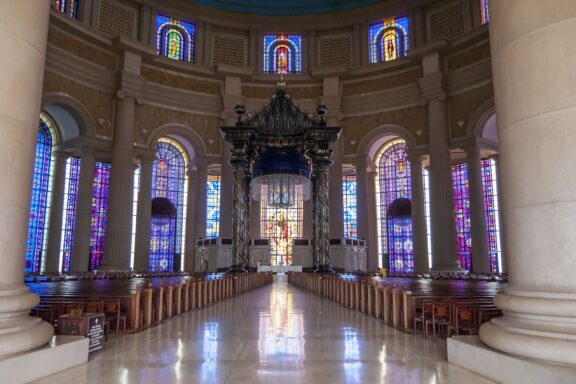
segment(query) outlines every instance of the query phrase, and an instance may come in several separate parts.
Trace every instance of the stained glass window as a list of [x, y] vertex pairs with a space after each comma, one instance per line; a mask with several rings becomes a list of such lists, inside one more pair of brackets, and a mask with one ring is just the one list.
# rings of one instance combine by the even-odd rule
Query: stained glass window
[[489, 15], [488, 0], [480, 0], [481, 5], [481, 9], [482, 23], [484, 24], [489, 22]]
[[207, 188], [206, 205], [207, 209], [206, 216], [206, 238], [213, 238], [218, 237], [219, 233], [220, 219], [220, 204], [221, 182], [221, 176], [213, 175], [208, 175], [207, 182]]
[[452, 176], [454, 195], [454, 202], [457, 248], [457, 254], [461, 267], [469, 271], [471, 270], [471, 247], [472, 243], [471, 234], [470, 204], [469, 195], [469, 184], [468, 167], [466, 163], [458, 164], [452, 166]]
[[386, 19], [370, 25], [368, 29], [369, 41], [369, 52], [371, 64], [397, 59], [398, 57], [405, 56], [409, 47], [409, 23], [407, 17], [399, 17]]
[[140, 179], [141, 167], [139, 166], [135, 169], [134, 176], [133, 203], [133, 210], [131, 240], [131, 250], [130, 267], [134, 269], [135, 245], [136, 241], [137, 221], [138, 206], [140, 185]]
[[486, 215], [486, 219], [488, 242], [488, 247], [490, 259], [490, 270], [494, 273], [502, 272], [501, 255], [502, 257], [500, 222], [500, 216], [498, 190], [496, 162], [494, 159], [484, 159], [482, 162], [483, 192]]
[[61, 12], [66, 14], [75, 19], [78, 19], [78, 12], [79, 0], [56, 0], [56, 8]]
[[74, 232], [76, 216], [76, 209], [77, 203], [81, 161], [79, 157], [67, 158], [65, 177], [64, 200], [61, 243], [60, 258], [60, 266], [59, 270], [62, 272], [69, 272], [74, 240]]
[[285, 208], [274, 207], [269, 204], [266, 186], [262, 186], [261, 199], [261, 237], [270, 239], [272, 251], [271, 260], [271, 265], [292, 265], [292, 240], [297, 239], [302, 237], [303, 201], [302, 191], [297, 189], [297, 195], [293, 206]]
[[263, 72], [267, 73], [282, 74], [302, 73], [302, 37], [298, 34], [281, 34], [268, 34], [264, 35], [263, 66]]
[[187, 175], [186, 170], [188, 162], [188, 158], [182, 144], [170, 138], [161, 138], [157, 144], [156, 159], [153, 164], [152, 173], [152, 198], [160, 197], [167, 198], [176, 208], [177, 212], [175, 220], [152, 218], [149, 269], [153, 271], [174, 271], [174, 258], [181, 260], [185, 245], [184, 241], [186, 213], [187, 181]]
[[46, 114], [40, 114], [39, 128], [37, 138], [33, 174], [32, 189], [30, 205], [27, 242], [26, 246], [25, 269], [27, 273], [37, 273], [41, 271], [43, 259], [46, 253], [49, 212], [52, 186], [53, 171], [52, 150], [55, 140], [54, 136], [55, 132], [53, 124]]
[[344, 227], [344, 237], [349, 238], [357, 238], [357, 182], [356, 175], [348, 175], [343, 177], [343, 205]]
[[111, 163], [95, 162], [94, 173], [94, 180], [92, 192], [91, 232], [90, 233], [90, 251], [89, 270], [94, 270], [98, 269], [104, 256], [108, 201]]
[[195, 24], [186, 21], [160, 14], [158, 14], [156, 20], [156, 45], [157, 53], [172, 59], [193, 63], [194, 61]]
[[394, 272], [414, 272], [412, 224], [411, 218], [395, 218], [387, 217], [387, 211], [392, 203], [401, 198], [411, 199], [411, 178], [410, 167], [407, 157], [407, 147], [405, 141], [401, 139], [394, 139], [383, 146], [376, 157], [377, 171], [376, 181], [378, 213], [379, 265], [383, 266], [383, 259], [387, 257], [389, 261], [389, 271]]
[[423, 167], [422, 171], [423, 173], [423, 179], [424, 199], [425, 219], [426, 223], [427, 239], [428, 263], [430, 269], [432, 266], [432, 241], [431, 224], [430, 201], [430, 192], [429, 175], [429, 171], [427, 167]]

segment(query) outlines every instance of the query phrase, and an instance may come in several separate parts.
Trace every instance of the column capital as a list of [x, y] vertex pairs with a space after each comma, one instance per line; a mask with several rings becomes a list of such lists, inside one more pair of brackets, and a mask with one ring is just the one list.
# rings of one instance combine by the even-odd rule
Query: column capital
[[417, 151], [412, 149], [408, 149], [407, 152], [407, 158], [410, 163], [422, 163], [422, 161], [421, 159], [423, 155], [420, 151]]
[[356, 160], [352, 162], [355, 166], [356, 167], [356, 171], [363, 170], [367, 172], [374, 172], [376, 169], [376, 164], [367, 156], [361, 156], [356, 158]]
[[475, 143], [471, 144], [469, 144], [462, 147], [462, 148], [466, 153], [469, 156], [477, 154], [479, 155], [481, 150], [481, 148]]
[[156, 154], [151, 151], [150, 152], [144, 153], [139, 154], [137, 157], [141, 164], [152, 164], [156, 159]]
[[442, 101], [446, 100], [447, 96], [445, 88], [446, 77], [443, 72], [434, 72], [426, 75], [418, 79], [421, 95], [421, 99], [424, 104], [433, 99], [436, 99]]
[[58, 161], [58, 160], [62, 160], [64, 161], [68, 159], [68, 158], [72, 156], [70, 153], [64, 151], [56, 150], [52, 152], [52, 156]]
[[141, 91], [144, 80], [141, 76], [124, 70], [119, 72], [117, 86], [116, 97], [121, 100], [128, 98], [134, 98], [140, 105], [143, 101]]

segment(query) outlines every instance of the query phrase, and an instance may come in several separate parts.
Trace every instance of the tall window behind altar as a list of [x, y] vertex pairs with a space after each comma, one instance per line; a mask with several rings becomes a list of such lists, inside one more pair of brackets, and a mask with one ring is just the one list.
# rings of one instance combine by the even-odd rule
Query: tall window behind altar
[[266, 186], [262, 186], [261, 201], [261, 237], [270, 239], [271, 249], [271, 265], [292, 265], [292, 239], [302, 238], [303, 223], [303, 198], [301, 189], [297, 189], [297, 194], [293, 206], [280, 208], [273, 206], [272, 202], [267, 201], [269, 194], [267, 193]]
[[405, 56], [409, 47], [409, 22], [407, 17], [397, 17], [395, 18], [389, 18], [370, 25], [368, 29], [370, 64], [394, 60], [400, 57]]
[[410, 216], [399, 216], [391, 214], [390, 209], [395, 206], [401, 201], [409, 201], [411, 197], [411, 178], [410, 165], [407, 159], [407, 146], [403, 139], [398, 138], [390, 141], [383, 145], [374, 160], [377, 166], [376, 185], [376, 193], [378, 225], [378, 240], [379, 266], [388, 266], [390, 272], [414, 272], [412, 220]]

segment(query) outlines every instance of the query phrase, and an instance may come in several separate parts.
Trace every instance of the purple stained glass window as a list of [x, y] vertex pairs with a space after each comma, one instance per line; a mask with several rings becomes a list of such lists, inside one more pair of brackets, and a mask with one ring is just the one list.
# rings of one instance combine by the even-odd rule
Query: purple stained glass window
[[75, 19], [78, 19], [78, 15], [79, 0], [56, 0], [56, 9], [61, 12], [66, 14], [71, 17]]
[[51, 121], [46, 115], [42, 114], [40, 117], [39, 128], [37, 136], [33, 175], [32, 189], [29, 216], [28, 233], [26, 245], [25, 270], [28, 273], [37, 273], [41, 271], [42, 263], [46, 250], [46, 244], [49, 214], [49, 202], [51, 194], [53, 165], [52, 158], [52, 150], [54, 142], [54, 128]]
[[74, 233], [76, 217], [76, 212], [81, 162], [80, 158], [74, 157], [68, 159], [66, 165], [64, 201], [62, 229], [60, 259], [61, 260], [60, 271], [64, 273], [70, 271], [70, 265], [74, 240]]
[[411, 199], [411, 176], [410, 167], [407, 157], [407, 146], [403, 139], [395, 139], [385, 144], [379, 152], [376, 158], [377, 170], [377, 193], [379, 237], [379, 252], [381, 260], [388, 256], [390, 272], [414, 272], [412, 223], [410, 218], [396, 218], [388, 217], [387, 210], [394, 201], [401, 198]]
[[472, 243], [471, 234], [470, 204], [469, 195], [469, 184], [468, 167], [466, 163], [458, 164], [452, 166], [452, 176], [454, 196], [454, 202], [457, 248], [457, 254], [461, 267], [469, 271], [471, 270], [471, 247]]
[[161, 139], [157, 144], [156, 159], [153, 164], [152, 177], [152, 198], [161, 197], [167, 198], [177, 208], [177, 217], [169, 220], [157, 218], [152, 218], [149, 268], [152, 271], [174, 271], [174, 258], [179, 257], [183, 252], [183, 240], [185, 215], [186, 169], [187, 159], [180, 144], [170, 139]]
[[501, 245], [500, 216], [497, 178], [496, 161], [492, 159], [482, 160], [482, 169], [483, 189], [484, 203], [486, 214], [486, 220], [491, 272], [496, 273], [501, 272], [501, 258], [502, 254]]
[[221, 182], [221, 176], [213, 175], [208, 175], [207, 182], [207, 188], [206, 205], [207, 209], [206, 226], [206, 238], [213, 238], [217, 237], [219, 233], [220, 217], [220, 204]]
[[488, 0], [480, 0], [481, 5], [481, 9], [482, 23], [484, 24], [489, 22], [489, 13]]
[[96, 162], [94, 170], [94, 181], [92, 193], [91, 233], [90, 234], [90, 270], [95, 270], [99, 268], [104, 255], [108, 200], [111, 165], [110, 163]]
[[344, 237], [349, 238], [357, 238], [357, 182], [356, 175], [348, 175], [343, 177], [343, 203], [344, 225]]
[[280, 33], [276, 34], [264, 34], [263, 66], [263, 73], [284, 74], [302, 73], [302, 36], [298, 34], [289, 34]]
[[160, 14], [158, 14], [156, 20], [156, 48], [159, 55], [165, 56], [171, 59], [194, 63], [195, 24], [186, 21]]

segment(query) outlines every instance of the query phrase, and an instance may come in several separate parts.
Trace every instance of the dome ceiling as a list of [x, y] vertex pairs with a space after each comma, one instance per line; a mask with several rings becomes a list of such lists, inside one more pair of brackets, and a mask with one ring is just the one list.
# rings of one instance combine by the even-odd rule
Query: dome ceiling
[[383, 1], [381, 0], [291, 0], [287, 1], [269, 0], [184, 0], [190, 3], [203, 5], [228, 11], [247, 13], [270, 15], [299, 15], [325, 13], [346, 10], [370, 5]]

